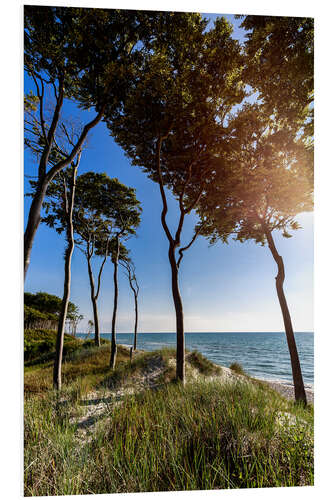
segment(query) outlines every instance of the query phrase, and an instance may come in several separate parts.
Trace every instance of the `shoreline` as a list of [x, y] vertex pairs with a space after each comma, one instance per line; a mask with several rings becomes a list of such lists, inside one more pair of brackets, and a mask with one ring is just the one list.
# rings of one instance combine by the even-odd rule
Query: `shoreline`
[[[286, 398], [292, 400], [294, 400], [295, 396], [294, 395], [294, 386], [291, 384], [287, 383], [285, 384], [281, 382], [275, 382], [271, 380], [270, 381], [262, 379], [257, 379], [266, 383], [272, 388], [276, 391], [278, 392]], [[314, 389], [307, 388], [305, 384], [305, 391], [308, 404], [309, 403], [314, 404]]]
[[[252, 378], [265, 383], [269, 385], [273, 389], [278, 392], [287, 399], [292, 400], [295, 398], [294, 391], [294, 387], [292, 382], [286, 381], [281, 380], [267, 379], [256, 377], [249, 375]], [[314, 388], [313, 384], [306, 384], [305, 382], [304, 386], [308, 404], [309, 403], [314, 404]], [[213, 362], [217, 366], [221, 368], [226, 371], [230, 372], [230, 368]], [[151, 352], [151, 351], [137, 350], [136, 352], [137, 354], [145, 352]], [[130, 345], [120, 344], [128, 349], [131, 347]]]

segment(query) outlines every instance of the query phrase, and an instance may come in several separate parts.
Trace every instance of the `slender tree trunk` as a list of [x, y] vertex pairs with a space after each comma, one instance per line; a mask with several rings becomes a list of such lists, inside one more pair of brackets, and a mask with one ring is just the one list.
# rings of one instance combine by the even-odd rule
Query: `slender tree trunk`
[[169, 243], [169, 250], [168, 255], [171, 268], [172, 284], [172, 293], [174, 302], [176, 317], [176, 334], [177, 338], [176, 361], [176, 378], [181, 381], [182, 384], [185, 384], [185, 353], [183, 307], [178, 283], [178, 267], [175, 256], [175, 249], [179, 246], [181, 230], [182, 230], [185, 212], [182, 208], [175, 239], [172, 237], [166, 219], [168, 208], [161, 171], [160, 157], [162, 142], [167, 137], [168, 133], [163, 137], [159, 137], [156, 146], [156, 165], [159, 178], [159, 185], [163, 206], [161, 214], [161, 222]]
[[135, 308], [135, 319], [134, 334], [133, 349], [136, 350], [137, 346], [137, 334], [138, 316], [138, 304], [137, 293], [134, 292]]
[[116, 255], [113, 262], [114, 266], [114, 276], [113, 274], [114, 282], [114, 303], [112, 321], [112, 329], [111, 350], [110, 363], [110, 367], [114, 370], [116, 362], [117, 349], [116, 340], [116, 320], [118, 300], [118, 271], [119, 249], [120, 248], [119, 235], [117, 238], [117, 244]]
[[295, 400], [307, 404], [306, 396], [298, 353], [293, 330], [291, 319], [288, 307], [283, 288], [283, 285], [285, 277], [285, 273], [283, 259], [277, 252], [271, 231], [266, 228], [265, 233], [271, 253], [278, 266], [278, 273], [276, 277], [276, 288], [279, 301], [283, 317], [285, 329], [291, 362], [294, 386]]
[[70, 191], [70, 197], [67, 218], [68, 216], [66, 231], [67, 247], [65, 251], [64, 282], [64, 289], [58, 325], [56, 344], [56, 351], [53, 374], [53, 384], [55, 389], [61, 390], [62, 380], [61, 374], [63, 351], [65, 322], [66, 320], [70, 294], [71, 278], [71, 261], [74, 248], [73, 223], [72, 219], [75, 191], [75, 182], [77, 171], [77, 164], [73, 169], [72, 185]]
[[185, 384], [185, 350], [184, 327], [183, 308], [181, 296], [179, 289], [178, 278], [178, 268], [176, 263], [175, 252], [175, 247], [170, 244], [169, 247], [169, 260], [171, 268], [172, 286], [172, 292], [176, 316], [176, 332], [177, 336], [176, 365], [176, 378]]
[[30, 257], [33, 243], [36, 232], [40, 223], [40, 217], [42, 206], [45, 196], [47, 188], [47, 183], [42, 183], [37, 189], [32, 201], [30, 208], [26, 227], [24, 235], [24, 279], [26, 278], [26, 274], [30, 263]]
[[94, 320], [95, 334], [95, 345], [99, 347], [101, 346], [100, 341], [99, 320], [98, 315], [97, 302], [95, 294], [95, 290], [94, 279], [92, 270], [91, 265], [91, 257], [87, 256], [88, 271], [90, 284], [91, 298], [93, 309]]

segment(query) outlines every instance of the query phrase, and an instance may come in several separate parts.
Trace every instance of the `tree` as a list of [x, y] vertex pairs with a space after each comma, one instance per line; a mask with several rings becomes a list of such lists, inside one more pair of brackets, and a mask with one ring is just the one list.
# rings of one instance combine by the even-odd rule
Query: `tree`
[[86, 338], [88, 339], [94, 328], [94, 322], [92, 320], [88, 320], [88, 321], [87, 337]]
[[[113, 277], [114, 289], [114, 298], [111, 335], [111, 344], [110, 367], [115, 368], [117, 352], [116, 335], [116, 323], [118, 303], [118, 262], [128, 259], [128, 251], [121, 241], [127, 240], [130, 236], [135, 234], [135, 231], [140, 222], [140, 215], [141, 209], [139, 201], [136, 198], [134, 189], [121, 184], [117, 180], [117, 184], [109, 183], [105, 185], [105, 190], [100, 192], [105, 207], [110, 205], [112, 212], [108, 214], [112, 219], [113, 223], [112, 228], [112, 236], [110, 236], [110, 244], [108, 250], [111, 261], [114, 267]], [[99, 253], [99, 244], [98, 242], [96, 252]], [[108, 200], [113, 200], [112, 205], [108, 203]]]
[[232, 232], [236, 234], [236, 239], [242, 242], [248, 239], [254, 239], [256, 243], [267, 244], [277, 265], [276, 288], [283, 318], [291, 361], [296, 400], [306, 404], [306, 396], [291, 319], [283, 288], [285, 276], [284, 263], [276, 248], [273, 236], [275, 230], [281, 231], [284, 237], [292, 237], [288, 230], [295, 230], [300, 227], [295, 218], [298, 213], [311, 210], [313, 205], [312, 195], [313, 189], [310, 172], [313, 160], [302, 142], [290, 136], [290, 129], [279, 129], [271, 117], [267, 117], [265, 110], [256, 105], [247, 105], [237, 115], [230, 126], [232, 130], [231, 146], [227, 154], [222, 159], [214, 185], [210, 185], [205, 196], [201, 201], [199, 212], [201, 219], [205, 221], [204, 235], [214, 242], [219, 240], [226, 241]]
[[[54, 329], [57, 327], [61, 310], [62, 301], [59, 297], [43, 292], [39, 292], [35, 294], [24, 292], [24, 327], [33, 329], [38, 328], [50, 328]], [[78, 307], [70, 301], [68, 302], [67, 317], [69, 319], [74, 312], [78, 312]]]
[[[223, 145], [225, 134], [224, 125], [228, 114], [235, 104], [241, 102], [245, 95], [240, 79], [242, 64], [239, 44], [231, 38], [232, 27], [222, 18], [217, 20], [214, 29], [207, 31], [207, 22], [198, 14], [174, 14], [172, 25], [168, 25], [152, 45], [151, 51], [138, 69], [135, 84], [130, 90], [119, 113], [106, 112], [106, 121], [115, 140], [123, 147], [133, 164], [142, 167], [149, 177], [159, 185], [162, 203], [161, 222], [169, 244], [168, 256], [171, 270], [171, 284], [176, 317], [177, 347], [177, 378], [185, 383], [185, 360], [183, 308], [179, 285], [179, 267], [185, 250], [192, 245], [197, 236], [181, 248], [181, 235], [185, 218], [196, 206], [208, 183], [213, 181], [216, 155]], [[168, 204], [166, 189], [171, 190], [178, 202], [179, 216], [174, 235], [167, 221]]]
[[124, 267], [126, 276], [128, 277], [129, 284], [134, 296], [135, 310], [134, 334], [133, 341], [133, 349], [136, 350], [137, 346], [137, 339], [138, 317], [138, 302], [139, 286], [137, 281], [136, 272], [135, 266], [132, 259], [128, 258], [119, 260], [120, 264]]
[[[27, 272], [33, 241], [40, 222], [42, 206], [48, 185], [61, 170], [71, 163], [79, 152], [90, 130], [102, 120], [107, 98], [109, 109], [116, 109], [126, 93], [126, 88], [133, 78], [132, 73], [133, 63], [140, 59], [146, 43], [154, 34], [159, 25], [159, 17], [157, 13], [108, 9], [93, 9], [58, 7], [24, 6], [24, 47], [25, 51], [24, 58], [25, 70], [34, 82], [36, 95], [30, 94], [30, 99], [25, 100], [26, 106], [37, 114], [38, 119], [26, 126], [25, 146], [38, 153], [38, 176], [37, 185], [30, 208], [24, 236], [24, 276]], [[55, 144], [55, 137], [65, 100], [73, 100], [85, 109], [95, 108], [97, 114], [85, 124], [80, 135], [66, 156], [61, 157], [56, 163], [50, 163]], [[47, 118], [45, 114], [45, 101], [47, 94], [52, 94], [54, 98], [52, 109]]]
[[60, 171], [53, 181], [49, 185], [46, 193], [48, 201], [45, 204], [47, 208], [47, 216], [40, 219], [50, 227], [55, 227], [58, 233], [65, 231], [66, 237], [66, 247], [64, 257], [64, 288], [58, 324], [56, 346], [56, 352], [53, 376], [53, 384], [55, 389], [60, 390], [62, 385], [61, 374], [63, 350], [65, 327], [66, 318], [71, 324], [76, 325], [78, 320], [84, 317], [79, 314], [77, 309], [67, 315], [70, 294], [71, 280], [71, 262], [75, 244], [74, 240], [73, 225], [73, 215], [76, 177], [81, 155], [81, 151], [76, 159], [77, 160], [72, 162], [71, 168]]
[[[135, 196], [135, 190], [124, 185], [116, 179], [110, 179], [105, 173], [101, 174], [89, 172], [78, 177], [77, 181], [76, 200], [74, 211], [74, 230], [78, 237], [76, 241], [87, 260], [92, 302], [94, 315], [95, 335], [95, 344], [100, 345], [99, 323], [97, 305], [97, 300], [100, 292], [101, 278], [106, 259], [112, 252], [113, 239], [119, 243], [121, 239], [135, 233], [134, 229], [139, 223], [140, 219], [139, 215], [140, 211], [139, 204]], [[96, 289], [92, 267], [92, 256], [99, 256], [103, 258], [99, 269]], [[115, 320], [113, 320], [112, 334], [114, 339], [113, 350], [115, 347]]]
[[245, 45], [247, 56], [247, 65], [244, 75], [245, 81], [251, 85], [257, 91], [268, 115], [274, 114], [295, 129], [303, 128], [304, 138], [313, 137], [313, 109], [314, 87], [314, 18], [269, 16], [235, 16], [244, 18], [241, 26], [248, 31]]
[[[75, 192], [75, 183], [82, 152], [83, 144], [75, 159], [71, 161], [71, 166], [59, 171], [48, 185], [46, 192], [46, 197], [47, 201], [44, 201], [43, 206], [46, 210], [47, 215], [40, 220], [45, 223], [50, 227], [55, 227], [59, 234], [64, 231], [66, 236], [66, 246], [64, 258], [64, 288], [62, 301], [57, 330], [56, 353], [54, 366], [53, 381], [54, 387], [59, 390], [61, 389], [61, 372], [65, 327], [66, 319], [72, 326], [72, 331], [75, 333], [77, 322], [84, 317], [78, 313], [78, 309], [72, 312], [67, 316], [70, 293], [71, 281], [71, 262], [74, 249], [73, 222], [73, 212]], [[77, 139], [80, 135], [80, 127], [72, 121], [66, 123], [62, 122], [58, 130], [55, 131], [53, 139], [54, 143], [50, 152], [49, 163], [53, 165], [57, 165], [61, 159], [68, 156], [68, 152], [74, 145]], [[38, 122], [32, 116], [31, 121], [33, 127], [35, 139], [35, 145], [33, 150], [38, 156], [38, 144], [43, 144], [43, 136], [41, 131], [38, 127]], [[33, 191], [30, 195], [34, 195], [38, 189], [38, 181], [30, 181]], [[33, 102], [33, 99], [29, 97], [28, 101]]]

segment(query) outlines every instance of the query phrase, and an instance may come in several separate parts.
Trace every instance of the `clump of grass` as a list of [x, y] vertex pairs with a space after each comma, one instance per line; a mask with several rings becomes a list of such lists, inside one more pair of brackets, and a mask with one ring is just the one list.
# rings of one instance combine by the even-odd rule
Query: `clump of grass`
[[199, 370], [199, 372], [205, 375], [216, 375], [220, 373], [221, 373], [221, 368], [213, 363], [202, 355], [199, 351], [194, 351], [187, 355], [186, 360], [186, 361]]
[[242, 365], [236, 362], [234, 362], [228, 367], [236, 373], [242, 375], [246, 376], [246, 373], [243, 368]]

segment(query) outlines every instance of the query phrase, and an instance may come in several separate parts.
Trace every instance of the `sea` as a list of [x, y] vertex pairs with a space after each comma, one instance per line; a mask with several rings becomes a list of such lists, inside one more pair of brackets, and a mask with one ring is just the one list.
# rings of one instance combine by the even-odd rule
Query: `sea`
[[[292, 376], [290, 359], [285, 332], [192, 332], [185, 334], [185, 348], [190, 351], [197, 350], [214, 363], [228, 367], [234, 362], [239, 363], [248, 374], [257, 378], [284, 383], [288, 385], [292, 383]], [[295, 332], [295, 336], [305, 387], [313, 390], [314, 378], [314, 332]], [[137, 348], [149, 351], [157, 350], [163, 347], [176, 347], [176, 334], [171, 332], [166, 333], [138, 333], [137, 340]], [[127, 333], [117, 333], [117, 343], [129, 346], [133, 345], [133, 334]], [[105, 333], [100, 336], [110, 340], [111, 334]], [[79, 337], [85, 338], [87, 334], [78, 334]]]

